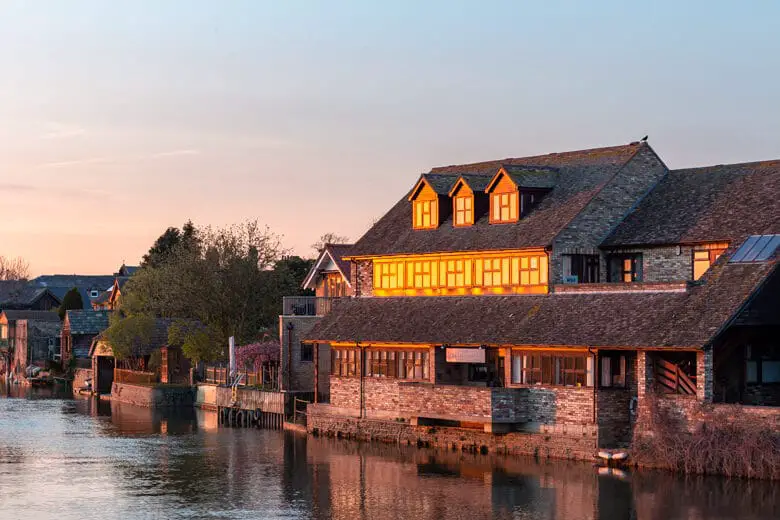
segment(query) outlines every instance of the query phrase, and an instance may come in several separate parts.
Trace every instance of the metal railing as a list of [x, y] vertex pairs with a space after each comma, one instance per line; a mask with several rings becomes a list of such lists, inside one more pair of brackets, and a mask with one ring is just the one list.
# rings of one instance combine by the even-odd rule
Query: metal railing
[[206, 366], [205, 371], [204, 383], [229, 386], [233, 386], [237, 380], [239, 386], [259, 387], [265, 390], [274, 390], [278, 389], [278, 366], [262, 366], [260, 370], [254, 371], [239, 370], [236, 375], [236, 378], [234, 382], [229, 381], [229, 368], [220, 366]]
[[345, 297], [325, 297], [303, 296], [285, 296], [283, 299], [283, 315], [290, 316], [323, 316], [329, 313], [334, 305], [340, 300], [347, 298]]

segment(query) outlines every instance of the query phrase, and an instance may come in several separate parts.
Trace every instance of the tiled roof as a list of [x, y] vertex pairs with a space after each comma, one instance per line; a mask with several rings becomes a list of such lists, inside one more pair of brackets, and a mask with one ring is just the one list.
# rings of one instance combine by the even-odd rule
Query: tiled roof
[[306, 335], [305, 340], [323, 342], [346, 341], [403, 343], [576, 346], [605, 347], [700, 347], [712, 340], [771, 273], [776, 271], [776, 261], [759, 264], [729, 264], [720, 260], [698, 283], [686, 292], [646, 292], [487, 296], [441, 297], [354, 298], [335, 307]]
[[752, 234], [780, 234], [780, 160], [772, 161], [726, 165], [672, 171], [650, 192], [601, 245], [608, 247], [632, 245], [659, 245], [716, 241], [740, 242]]
[[326, 248], [348, 282], [350, 280], [351, 264], [349, 261], [344, 260], [344, 256], [348, 256], [354, 246], [353, 244], [327, 244]]
[[104, 310], [98, 310], [85, 309], [81, 310], [67, 310], [66, 315], [69, 325], [70, 334], [91, 334], [95, 335], [101, 332], [107, 328], [109, 324], [109, 318], [112, 311]]
[[435, 178], [435, 190], [447, 193], [460, 175], [467, 176], [470, 183], [481, 177], [486, 185], [502, 166], [524, 166], [528, 176], [531, 169], [545, 171], [545, 183], [549, 184], [550, 171], [557, 171], [556, 187], [544, 198], [529, 216], [513, 224], [489, 225], [487, 214], [483, 214], [471, 227], [454, 227], [449, 219], [437, 228], [429, 230], [413, 230], [411, 223], [411, 208], [406, 195], [392, 208], [354, 245], [351, 256], [479, 250], [513, 249], [548, 246], [560, 231], [576, 216], [607, 181], [646, 144], [630, 144], [621, 146], [552, 154], [532, 157], [504, 159], [480, 163], [434, 168], [425, 178]]
[[49, 292], [46, 288], [33, 286], [26, 282], [13, 280], [11, 281], [0, 281], [0, 308], [32, 305], [34, 303], [46, 293]]
[[58, 322], [60, 321], [57, 312], [52, 311], [30, 310], [9, 310], [11, 309], [2, 311], [8, 321], [27, 320]]
[[28, 322], [28, 326], [33, 328], [37, 330], [38, 335], [48, 337], [57, 337], [60, 335], [61, 329], [62, 324], [57, 320], [56, 322], [48, 321], [34, 320], [30, 319]]

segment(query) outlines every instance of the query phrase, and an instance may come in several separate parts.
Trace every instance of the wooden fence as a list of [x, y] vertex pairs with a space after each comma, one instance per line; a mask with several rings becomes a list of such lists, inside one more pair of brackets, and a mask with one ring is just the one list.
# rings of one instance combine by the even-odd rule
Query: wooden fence
[[158, 382], [158, 375], [154, 372], [145, 372], [122, 369], [115, 369], [114, 377], [114, 381], [119, 383], [134, 384], [153, 384]]
[[696, 377], [685, 373], [678, 365], [662, 359], [657, 359], [655, 363], [655, 372], [654, 377], [657, 390], [662, 393], [668, 393], [688, 395], [696, 395]]

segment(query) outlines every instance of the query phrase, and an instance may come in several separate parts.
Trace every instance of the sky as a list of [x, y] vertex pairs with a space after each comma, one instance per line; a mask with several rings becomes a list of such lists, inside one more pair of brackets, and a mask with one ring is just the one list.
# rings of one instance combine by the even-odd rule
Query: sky
[[122, 262], [135, 265], [165, 228], [193, 220], [196, 225], [224, 226], [252, 218], [269, 226], [292, 252], [311, 256], [311, 246], [322, 233], [333, 232], [356, 240], [415, 183], [420, 173], [435, 166], [629, 143], [645, 135], [670, 168], [780, 158], [780, 2], [659, 1], [655, 2], [344, 1], [57, 0], [0, 0], [0, 255], [27, 258], [33, 273], [113, 273]]

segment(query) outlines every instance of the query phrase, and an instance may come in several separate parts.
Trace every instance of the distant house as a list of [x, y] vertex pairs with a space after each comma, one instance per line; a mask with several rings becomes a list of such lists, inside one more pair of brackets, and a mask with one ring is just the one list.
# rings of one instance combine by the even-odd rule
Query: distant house
[[61, 324], [56, 313], [52, 313], [57, 320], [51, 320], [48, 316], [44, 319], [25, 319], [17, 320], [15, 330], [15, 336], [12, 363], [12, 368], [17, 377], [24, 377], [27, 367], [36, 366], [43, 369], [47, 367], [48, 362], [52, 361], [55, 353], [59, 356], [59, 349]]
[[62, 326], [61, 339], [61, 358], [63, 367], [67, 366], [71, 358], [76, 358], [76, 367], [85, 368], [91, 366], [90, 358], [90, 349], [92, 342], [96, 336], [108, 328], [111, 311], [85, 309], [81, 310], [67, 310]]
[[43, 275], [33, 279], [28, 284], [32, 286], [37, 287], [47, 288], [61, 301], [66, 293], [74, 287], [78, 289], [81, 295], [84, 309], [90, 309], [93, 307], [92, 302], [98, 299], [101, 295], [112, 287], [115, 279], [115, 275], [64, 275], [57, 274], [53, 275]]
[[104, 291], [95, 299], [91, 302], [93, 310], [117, 310], [118, 308], [122, 289], [129, 278], [117, 276], [114, 281], [114, 283], [108, 290]]
[[[110, 393], [114, 382], [130, 384], [137, 383], [189, 383], [190, 361], [183, 356], [180, 346], [169, 344], [169, 328], [177, 320], [157, 318], [149, 340], [136, 346], [130, 356], [118, 362], [115, 358], [113, 349], [108, 339], [101, 335], [96, 338], [89, 351], [95, 384], [94, 389], [100, 393]], [[159, 351], [159, 359], [154, 355]]]
[[[0, 374], [8, 373], [13, 365], [14, 353], [17, 337], [17, 324], [21, 321], [37, 323], [55, 323], [59, 326], [59, 318], [56, 312], [50, 311], [24, 310], [16, 310], [8, 309], [0, 312]], [[59, 357], [59, 350], [56, 355]]]
[[47, 311], [59, 306], [62, 299], [50, 290], [44, 287], [35, 286], [25, 281], [9, 280], [11, 281], [0, 281], [0, 309], [29, 310]]
[[115, 274], [116, 277], [128, 278], [134, 275], [140, 267], [138, 266], [128, 266], [123, 263]]

